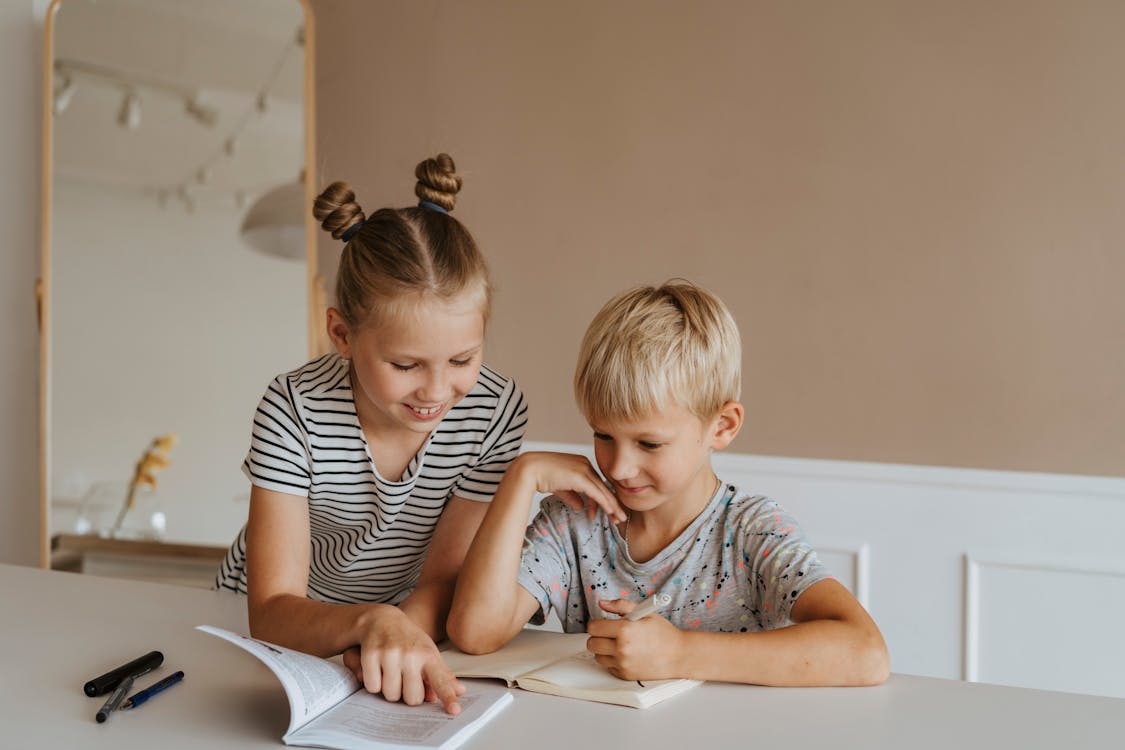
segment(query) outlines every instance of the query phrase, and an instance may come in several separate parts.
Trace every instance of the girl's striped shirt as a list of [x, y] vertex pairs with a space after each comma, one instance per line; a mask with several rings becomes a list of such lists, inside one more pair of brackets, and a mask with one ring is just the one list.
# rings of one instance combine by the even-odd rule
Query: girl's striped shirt
[[[527, 405], [515, 382], [484, 366], [473, 389], [447, 413], [409, 464], [400, 481], [387, 481], [376, 471], [356, 413], [347, 363], [334, 352], [277, 378], [269, 386], [255, 414], [250, 450], [241, 468], [253, 485], [294, 496], [293, 502], [308, 502], [310, 529], [310, 563], [307, 595], [314, 600], [341, 603], [402, 601], [414, 587], [435, 526], [449, 497], [487, 502], [491, 500], [506, 469], [519, 452], [527, 422]], [[246, 530], [245, 525], [230, 547], [216, 579], [216, 587], [246, 593]]]

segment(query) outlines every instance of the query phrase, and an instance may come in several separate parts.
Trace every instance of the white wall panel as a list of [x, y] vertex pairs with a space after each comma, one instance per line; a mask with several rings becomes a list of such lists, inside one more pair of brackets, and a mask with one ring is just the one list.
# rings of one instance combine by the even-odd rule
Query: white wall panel
[[836, 542], [826, 539], [816, 542], [816, 549], [821, 560], [832, 572], [835, 578], [849, 590], [865, 608], [869, 606], [869, 548], [867, 544], [851, 544]]
[[1122, 643], [1122, 624], [1125, 620], [1125, 568], [1108, 567], [1098, 562], [1059, 561], [979, 558], [966, 555], [966, 577], [965, 680], [1125, 697], [1125, 647]]

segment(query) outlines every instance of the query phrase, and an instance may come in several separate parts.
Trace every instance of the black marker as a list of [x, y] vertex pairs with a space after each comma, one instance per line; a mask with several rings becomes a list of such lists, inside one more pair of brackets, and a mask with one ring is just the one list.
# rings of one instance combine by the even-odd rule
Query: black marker
[[83, 690], [86, 695], [92, 697], [102, 695], [114, 689], [127, 677], [136, 677], [153, 670], [160, 666], [163, 661], [163, 654], [158, 651], [152, 651], [140, 657], [93, 679], [85, 684]]

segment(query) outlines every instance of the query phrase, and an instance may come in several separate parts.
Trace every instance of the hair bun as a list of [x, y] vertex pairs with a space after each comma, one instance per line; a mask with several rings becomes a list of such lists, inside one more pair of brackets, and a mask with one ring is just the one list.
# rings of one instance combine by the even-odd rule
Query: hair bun
[[462, 179], [456, 172], [456, 168], [452, 157], [445, 153], [440, 153], [436, 157], [427, 159], [419, 163], [414, 171], [416, 176], [415, 195], [421, 200], [433, 203], [449, 211], [453, 211], [456, 201], [456, 196], [462, 186]]
[[339, 239], [351, 227], [358, 222], [364, 221], [366, 217], [361, 207], [355, 201], [355, 194], [346, 182], [333, 182], [314, 200], [313, 215], [320, 222], [323, 229], [330, 232], [334, 239]]

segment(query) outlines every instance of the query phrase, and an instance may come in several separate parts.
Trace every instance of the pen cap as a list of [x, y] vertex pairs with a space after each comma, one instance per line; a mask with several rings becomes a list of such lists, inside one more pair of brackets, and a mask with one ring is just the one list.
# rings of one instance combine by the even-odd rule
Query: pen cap
[[92, 697], [99, 696], [111, 691], [126, 678], [138, 675], [152, 670], [160, 666], [164, 658], [162, 653], [158, 651], [152, 651], [93, 679], [86, 683], [83, 688], [85, 695]]

